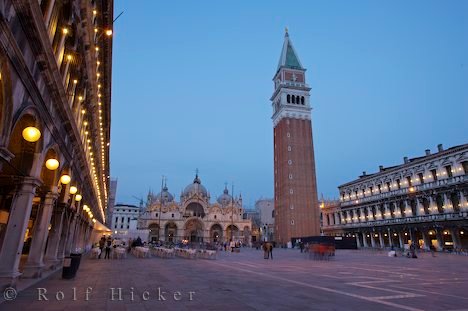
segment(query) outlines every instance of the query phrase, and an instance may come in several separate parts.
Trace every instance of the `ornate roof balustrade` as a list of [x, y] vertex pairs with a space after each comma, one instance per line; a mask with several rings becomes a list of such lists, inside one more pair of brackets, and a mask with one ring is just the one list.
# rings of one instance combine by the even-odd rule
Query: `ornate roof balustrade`
[[443, 179], [414, 186], [378, 194], [367, 196], [352, 200], [341, 202], [341, 207], [347, 207], [363, 203], [386, 199], [391, 197], [398, 196], [415, 193], [430, 190], [432, 190], [443, 187], [452, 186], [458, 184], [468, 183], [468, 175], [463, 175], [461, 176], [457, 176], [445, 179]]

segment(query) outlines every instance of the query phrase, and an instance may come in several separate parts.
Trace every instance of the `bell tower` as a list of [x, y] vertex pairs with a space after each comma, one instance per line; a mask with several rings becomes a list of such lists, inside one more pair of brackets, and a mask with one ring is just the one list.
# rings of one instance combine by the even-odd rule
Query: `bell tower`
[[276, 73], [273, 79], [274, 83], [274, 92], [271, 98], [273, 111], [274, 143], [274, 180], [275, 210], [275, 229], [276, 241], [280, 243], [286, 243], [294, 237], [319, 236], [320, 232], [320, 214], [317, 193], [316, 176], [312, 132], [310, 97], [310, 88], [306, 82], [305, 75], [306, 69], [302, 66], [286, 29], [283, 46]]

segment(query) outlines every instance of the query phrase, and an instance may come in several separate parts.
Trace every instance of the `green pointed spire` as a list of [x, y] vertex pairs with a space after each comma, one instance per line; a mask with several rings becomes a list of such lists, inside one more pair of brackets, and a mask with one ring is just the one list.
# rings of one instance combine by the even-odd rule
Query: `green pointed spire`
[[300, 61], [289, 37], [288, 29], [286, 27], [285, 31], [285, 35], [283, 47], [278, 66], [278, 69], [282, 68], [280, 67], [285, 67], [295, 69], [304, 69], [302, 66]]

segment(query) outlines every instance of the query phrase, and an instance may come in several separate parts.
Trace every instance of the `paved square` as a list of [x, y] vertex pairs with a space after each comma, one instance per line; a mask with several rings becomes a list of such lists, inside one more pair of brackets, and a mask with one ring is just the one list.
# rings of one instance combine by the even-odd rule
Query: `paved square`
[[[0, 304], [0, 310], [121, 310], [291, 310], [291, 308], [303, 310], [468, 310], [468, 257], [455, 255], [439, 254], [435, 258], [428, 254], [423, 254], [417, 259], [387, 257], [385, 252], [339, 250], [331, 261], [313, 261], [297, 250], [274, 249], [274, 260], [265, 260], [261, 251], [253, 249], [242, 249], [241, 253], [219, 253], [217, 260], [187, 259], [136, 258], [130, 255], [123, 260], [84, 259], [75, 280], [62, 280], [59, 273], [19, 294], [16, 300]], [[44, 294], [48, 301], [39, 301], [39, 291]], [[63, 299], [57, 302], [56, 295]], [[88, 298], [86, 302], [86, 293], [88, 286]]]

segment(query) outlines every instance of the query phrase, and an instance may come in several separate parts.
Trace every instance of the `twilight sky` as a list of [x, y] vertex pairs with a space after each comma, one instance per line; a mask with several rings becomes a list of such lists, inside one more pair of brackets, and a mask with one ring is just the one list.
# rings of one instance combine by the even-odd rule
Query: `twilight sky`
[[149, 188], [159, 193], [162, 175], [167, 176], [169, 189], [178, 199], [182, 189], [193, 181], [196, 167], [203, 183], [211, 193], [212, 200], [223, 192], [224, 182], [233, 183], [235, 195], [242, 193], [245, 208], [251, 207], [259, 197], [273, 197], [273, 135], [270, 97], [273, 91], [273, 78], [281, 50], [286, 25], [302, 64], [307, 68], [307, 82], [311, 86], [312, 120], [319, 196], [338, 197], [337, 186], [354, 179], [364, 171], [373, 172], [381, 165], [388, 166], [402, 163], [404, 156], [413, 157], [423, 155], [425, 149], [436, 150], [437, 144], [442, 143], [446, 148], [468, 142], [468, 1], [284, 1], [197, 1], [115, 0], [115, 16], [124, 11], [114, 26], [111, 162], [111, 176], [118, 179], [117, 202], [138, 204], [132, 196], [145, 197]]

